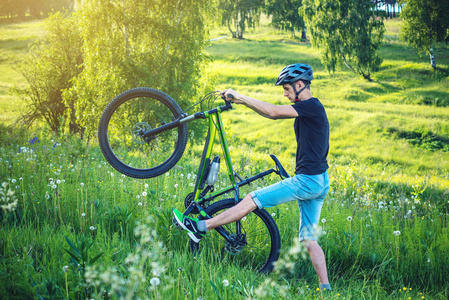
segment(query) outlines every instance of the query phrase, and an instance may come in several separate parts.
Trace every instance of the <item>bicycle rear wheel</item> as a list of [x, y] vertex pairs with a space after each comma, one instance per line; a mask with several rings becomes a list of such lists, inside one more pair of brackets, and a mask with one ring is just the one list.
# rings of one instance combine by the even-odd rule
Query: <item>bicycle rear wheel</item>
[[[232, 223], [222, 226], [233, 239], [237, 243], [233, 245], [225, 240], [217, 231], [211, 230], [197, 243], [190, 240], [190, 249], [194, 254], [223, 263], [233, 263], [240, 267], [248, 267], [261, 273], [268, 273], [272, 271], [274, 262], [279, 258], [280, 250], [280, 236], [278, 228], [275, 222], [269, 213], [263, 209], [256, 209], [240, 221], [240, 233], [236, 231], [237, 226], [237, 222]], [[236, 205], [234, 199], [225, 199], [214, 203], [204, 210], [212, 217]]]
[[149, 88], [135, 88], [122, 93], [112, 100], [106, 108], [101, 117], [98, 134], [100, 146], [103, 153], [108, 162], [118, 171], [128, 176], [136, 178], [149, 178], [161, 175], [171, 169], [180, 159], [185, 149], [187, 141], [187, 123], [161, 133], [148, 142], [141, 138], [138, 132], [150, 130], [171, 122], [182, 114], [182, 110], [174, 100], [163, 92]]

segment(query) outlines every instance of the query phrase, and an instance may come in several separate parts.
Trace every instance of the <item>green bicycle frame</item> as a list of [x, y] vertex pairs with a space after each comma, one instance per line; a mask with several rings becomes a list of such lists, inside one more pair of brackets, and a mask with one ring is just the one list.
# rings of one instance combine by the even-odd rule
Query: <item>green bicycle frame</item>
[[[236, 194], [236, 201], [238, 201], [238, 187], [236, 184], [235, 175], [232, 163], [225, 132], [221, 116], [221, 110], [219, 107], [217, 110], [211, 113], [207, 112], [204, 113], [205, 118], [207, 118], [209, 122], [209, 130], [205, 146], [203, 152], [202, 161], [196, 183], [194, 192], [194, 196], [193, 200], [196, 201], [198, 200], [201, 192], [199, 186], [205, 176], [206, 168], [206, 161], [211, 157], [214, 144], [217, 133], [222, 147], [222, 151], [227, 168], [229, 178], [230, 178], [232, 186], [236, 187], [235, 188]], [[224, 189], [211, 193], [209, 197], [213, 198], [217, 195], [221, 194], [225, 191], [229, 190], [229, 188], [224, 188]]]

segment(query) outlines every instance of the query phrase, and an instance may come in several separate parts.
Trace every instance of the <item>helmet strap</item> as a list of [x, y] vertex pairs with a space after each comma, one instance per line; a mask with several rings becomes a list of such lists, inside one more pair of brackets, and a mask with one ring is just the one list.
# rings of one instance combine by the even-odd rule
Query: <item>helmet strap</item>
[[299, 101], [299, 97], [298, 97], [301, 92], [309, 86], [309, 83], [306, 84], [303, 88], [298, 91], [297, 91], [295, 87], [296, 83], [297, 82], [291, 84], [291, 85], [296, 95], [295, 100], [297, 102]]

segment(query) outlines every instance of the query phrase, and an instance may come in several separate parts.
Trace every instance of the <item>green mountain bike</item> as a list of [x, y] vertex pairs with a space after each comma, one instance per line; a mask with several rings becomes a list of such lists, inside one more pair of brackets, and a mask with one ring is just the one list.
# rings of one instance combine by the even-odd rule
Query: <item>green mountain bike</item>
[[[282, 179], [290, 177], [274, 154], [269, 156], [275, 161], [276, 168], [265, 171], [246, 179], [241, 178], [234, 170], [221, 116], [222, 112], [232, 109], [232, 103], [225, 100], [225, 105], [188, 115], [182, 111], [177, 102], [163, 92], [149, 88], [135, 88], [120, 94], [109, 103], [102, 115], [99, 127], [99, 141], [102, 152], [109, 163], [118, 171], [128, 176], [136, 178], [149, 178], [158, 176], [170, 170], [183, 155], [187, 142], [187, 123], [197, 119], [204, 119], [208, 121], [209, 127], [194, 189], [185, 198], [185, 215], [198, 214], [200, 219], [210, 218], [235, 205], [240, 201], [239, 188], [272, 173], [278, 174]], [[191, 241], [189, 247], [193, 253], [221, 261], [230, 262], [243, 266], [248, 266], [259, 272], [266, 273], [270, 272], [280, 253], [280, 237], [278, 228], [272, 216], [264, 209], [257, 209], [239, 221], [219, 227], [210, 232], [198, 243]], [[214, 188], [220, 164], [219, 155], [211, 159], [214, 141], [217, 134], [219, 139], [230, 185], [217, 191]], [[206, 95], [201, 102], [208, 100], [213, 102], [222, 95], [217, 91]], [[233, 192], [235, 197], [211, 203], [215, 198]]]

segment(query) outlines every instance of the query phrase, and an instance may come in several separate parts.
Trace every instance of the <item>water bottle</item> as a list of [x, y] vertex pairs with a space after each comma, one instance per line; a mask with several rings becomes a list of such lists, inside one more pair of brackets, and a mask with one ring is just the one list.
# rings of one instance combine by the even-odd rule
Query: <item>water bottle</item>
[[211, 186], [214, 185], [217, 180], [217, 176], [219, 172], [220, 166], [220, 158], [217, 154], [217, 156], [215, 156], [211, 164], [210, 168], [209, 173], [206, 180], [206, 184]]

